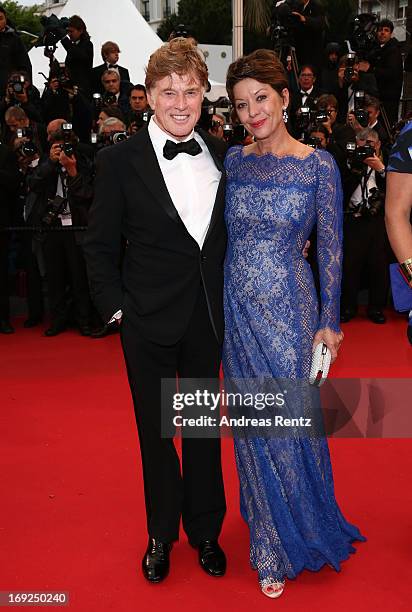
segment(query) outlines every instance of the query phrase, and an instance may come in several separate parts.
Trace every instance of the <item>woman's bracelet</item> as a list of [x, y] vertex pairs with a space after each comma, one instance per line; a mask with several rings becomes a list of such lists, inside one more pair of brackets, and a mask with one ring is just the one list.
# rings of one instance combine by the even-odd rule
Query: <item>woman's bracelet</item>
[[412, 288], [412, 258], [410, 258], [399, 264], [401, 268], [401, 269], [407, 281]]

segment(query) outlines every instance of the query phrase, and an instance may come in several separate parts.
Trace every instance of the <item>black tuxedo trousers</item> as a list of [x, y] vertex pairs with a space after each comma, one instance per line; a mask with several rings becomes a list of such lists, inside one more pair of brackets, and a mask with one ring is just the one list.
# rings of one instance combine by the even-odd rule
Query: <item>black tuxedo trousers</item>
[[122, 343], [134, 405], [140, 443], [143, 470], [148, 533], [161, 541], [170, 542], [178, 539], [180, 520], [182, 516], [184, 530], [193, 546], [206, 539], [218, 539], [225, 513], [225, 500], [221, 467], [220, 439], [206, 439], [182, 438], [182, 463], [181, 467], [173, 439], [162, 437], [161, 419], [165, 417], [165, 407], [161, 405], [161, 381], [164, 378], [205, 378], [218, 379], [221, 355], [220, 346], [216, 339], [209, 317], [203, 286], [199, 284], [198, 296], [187, 328], [182, 338], [176, 343], [170, 346], [159, 345], [145, 338], [126, 316], [122, 324]]

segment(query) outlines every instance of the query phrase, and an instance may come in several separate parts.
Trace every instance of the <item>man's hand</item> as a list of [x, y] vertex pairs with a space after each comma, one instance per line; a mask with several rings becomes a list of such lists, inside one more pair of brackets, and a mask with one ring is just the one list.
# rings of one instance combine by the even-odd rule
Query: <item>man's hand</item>
[[69, 176], [73, 177], [77, 175], [77, 161], [74, 155], [70, 157], [65, 154], [63, 150], [60, 153], [59, 160], [60, 164], [64, 167], [67, 172]]
[[14, 93], [14, 96], [17, 101], [21, 104], [27, 104], [28, 102], [28, 96], [27, 91], [25, 88], [22, 93]]
[[129, 134], [133, 135], [137, 133], [138, 132], [138, 128], [136, 122], [131, 122], [128, 129]]
[[51, 146], [51, 147], [49, 155], [50, 160], [54, 162], [59, 162], [60, 160], [60, 156], [62, 151], [60, 143], [56, 143]]
[[361, 60], [358, 64], [358, 70], [362, 72], [367, 72], [370, 68], [370, 64], [369, 62], [365, 60]]
[[364, 163], [369, 167], [377, 172], [381, 172], [385, 170], [385, 166], [378, 156], [374, 153], [373, 157], [369, 157], [364, 160]]
[[302, 23], [305, 23], [306, 21], [306, 17], [298, 12], [293, 12], [290, 14], [295, 15], [296, 15]]
[[353, 112], [349, 112], [347, 116], [347, 125], [348, 125], [354, 129], [356, 131], [358, 131], [362, 129], [362, 127], [357, 120]]

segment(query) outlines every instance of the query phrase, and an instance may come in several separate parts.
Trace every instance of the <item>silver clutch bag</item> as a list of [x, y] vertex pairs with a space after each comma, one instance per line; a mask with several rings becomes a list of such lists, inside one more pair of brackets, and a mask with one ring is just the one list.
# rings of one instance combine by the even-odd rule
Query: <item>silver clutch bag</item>
[[310, 384], [320, 387], [325, 381], [328, 375], [329, 370], [331, 361], [331, 355], [330, 351], [327, 346], [323, 343], [319, 343], [314, 350], [312, 356], [311, 370], [310, 371], [309, 380]]

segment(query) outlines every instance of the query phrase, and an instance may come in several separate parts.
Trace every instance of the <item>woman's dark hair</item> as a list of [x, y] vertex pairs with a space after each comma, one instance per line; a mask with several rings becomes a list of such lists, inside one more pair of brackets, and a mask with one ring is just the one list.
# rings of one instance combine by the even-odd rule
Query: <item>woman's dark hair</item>
[[82, 18], [76, 14], [69, 18], [68, 27], [72, 27], [80, 31], [81, 33], [81, 37], [90, 39], [90, 36], [87, 31], [86, 25]]
[[235, 85], [246, 78], [250, 78], [265, 84], [269, 85], [280, 95], [284, 89], [289, 89], [289, 84], [285, 69], [277, 54], [273, 51], [263, 49], [259, 49], [247, 55], [239, 58], [229, 66], [226, 82], [226, 88], [230, 99], [233, 104], [234, 98], [233, 90]]

